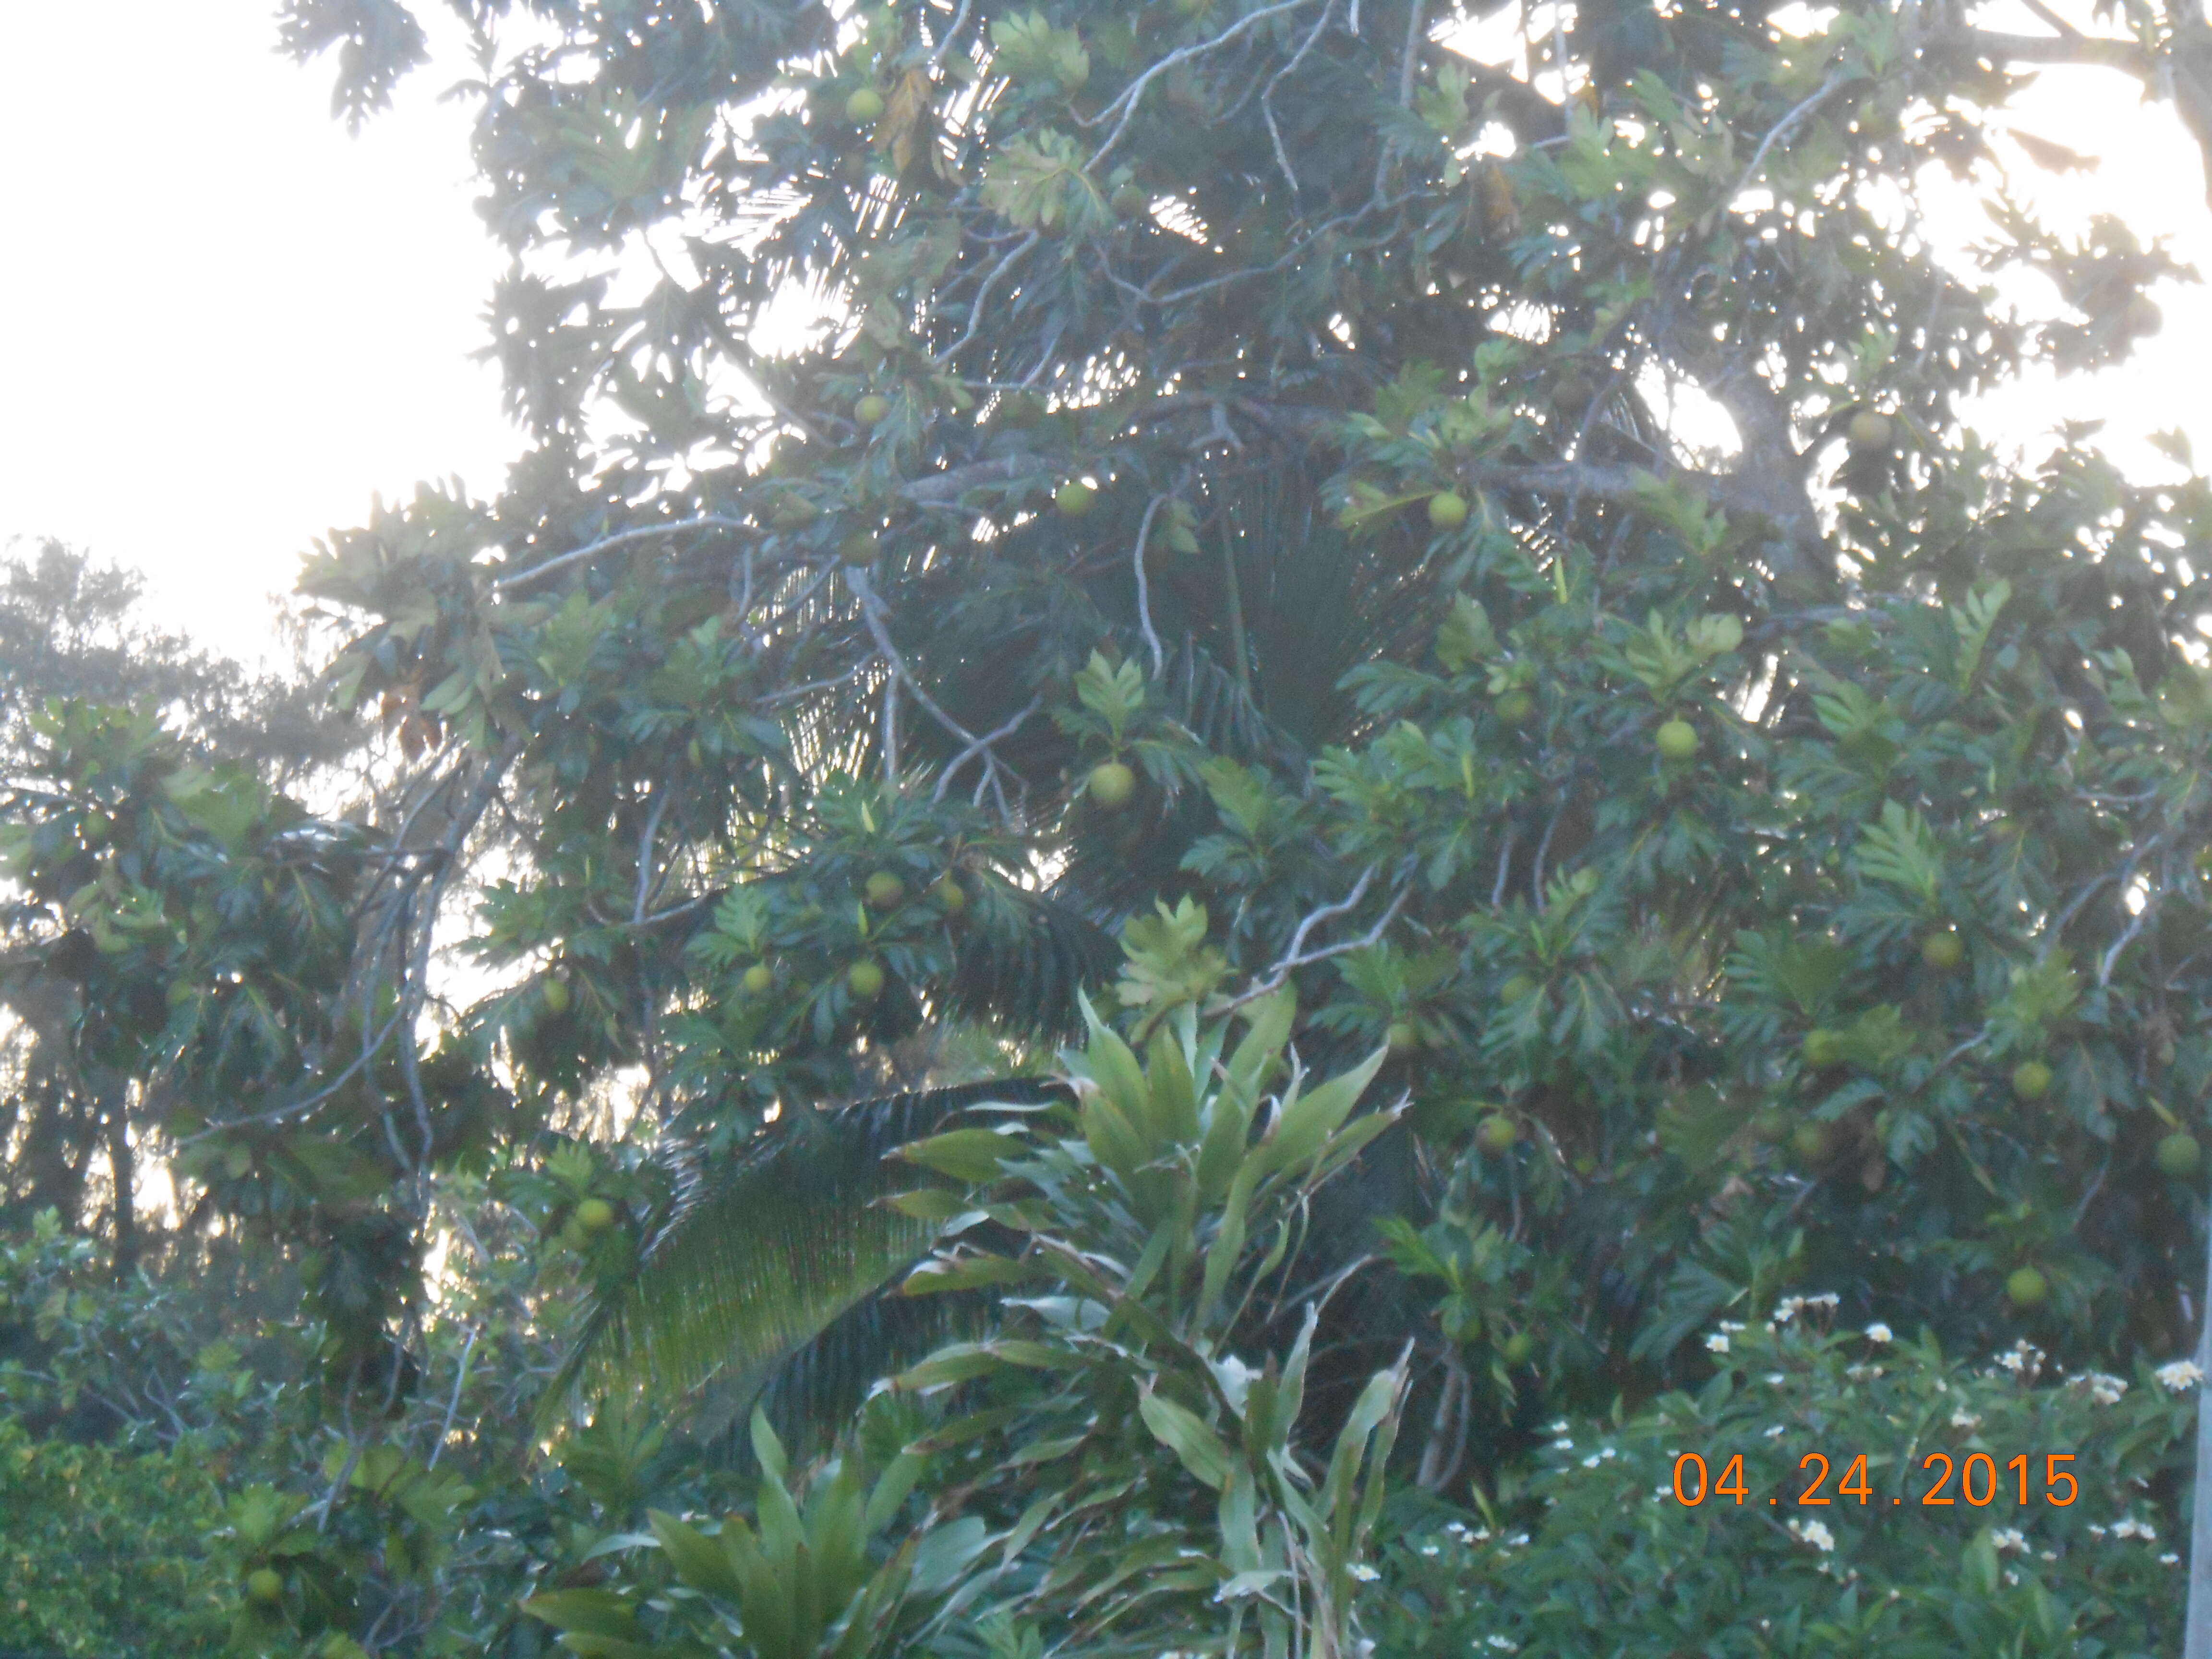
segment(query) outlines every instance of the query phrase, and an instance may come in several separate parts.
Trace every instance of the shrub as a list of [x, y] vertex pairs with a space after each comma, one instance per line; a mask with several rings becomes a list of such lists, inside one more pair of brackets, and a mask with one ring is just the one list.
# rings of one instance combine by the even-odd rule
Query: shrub
[[[2025, 1342], [1980, 1365], [1948, 1358], [1932, 1339], [1817, 1328], [1826, 1298], [1788, 1299], [1763, 1323], [1719, 1326], [1705, 1339], [1723, 1368], [1698, 1391], [1670, 1394], [1623, 1421], [1557, 1425], [1533, 1477], [1464, 1514], [1420, 1497], [1406, 1500], [1365, 1618], [1382, 1659], [1512, 1651], [1527, 1656], [1757, 1656], [1808, 1654], [2146, 1656], [2179, 1651], [2186, 1553], [2173, 1518], [2187, 1486], [2194, 1366], [2142, 1367], [2131, 1381], [2092, 1372], [2059, 1379]], [[1676, 1462], [1701, 1456], [1709, 1490], [1694, 1507], [1676, 1498]], [[2028, 1503], [2007, 1462], [2025, 1452]], [[2077, 1483], [2073, 1502], [2047, 1501], [2054, 1453], [2058, 1496]], [[1969, 1458], [1973, 1468], [1975, 1504], [1960, 1490]], [[1683, 1492], [1698, 1494], [1696, 1467], [1684, 1463]], [[1825, 1506], [1797, 1503], [1816, 1480]], [[1923, 1504], [1939, 1481], [1950, 1505]]]

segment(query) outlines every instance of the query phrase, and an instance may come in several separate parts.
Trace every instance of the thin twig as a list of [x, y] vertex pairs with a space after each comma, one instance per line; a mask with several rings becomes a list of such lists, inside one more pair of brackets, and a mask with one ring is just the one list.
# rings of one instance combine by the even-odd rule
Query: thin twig
[[1567, 802], [1563, 799], [1550, 818], [1536, 853], [1532, 877], [1532, 890], [1536, 910], [1541, 915], [1546, 908], [1543, 890], [1543, 872], [1547, 856], [1555, 832], [1566, 808]]
[[896, 672], [885, 676], [881, 720], [881, 730], [886, 780], [896, 784], [899, 773], [899, 738], [897, 720], [897, 692], [900, 681]]
[[1277, 86], [1298, 68], [1326, 29], [1334, 15], [1336, 0], [1325, 0], [1322, 14], [1293, 56], [1267, 82], [1259, 102], [1272, 140], [1277, 161], [1294, 198], [1301, 187], [1289, 159], [1272, 106], [1272, 96]]
[[1280, 0], [1248, 14], [1215, 38], [1181, 48], [1158, 61], [1096, 116], [1079, 119], [1079, 125], [1094, 128], [1119, 112], [1119, 118], [1104, 143], [1086, 164], [1085, 172], [1094, 172], [1118, 144], [1138, 107], [1145, 91], [1157, 76], [1179, 64], [1213, 52], [1271, 17], [1304, 7], [1312, 0]]
[[471, 1355], [483, 1328], [480, 1323], [471, 1328], [459, 1358], [455, 1383], [441, 1431], [426, 1461], [426, 1468], [434, 1468], [450, 1436], [465, 1382]]
[[1838, 72], [1831, 75], [1823, 86], [1790, 111], [1764, 137], [1747, 167], [1727, 199], [1730, 204], [1744, 192], [1759, 173], [1765, 157], [1773, 145], [1793, 131], [1797, 125], [1834, 93], [1859, 78]]
[[[1409, 10], [1407, 34], [1402, 52], [1397, 101], [1401, 108], [1411, 105], [1419, 48], [1423, 39], [1425, 19], [1425, 0], [1413, 0]], [[1387, 141], [1379, 145], [1376, 173], [1370, 200], [1381, 197], [1389, 166], [1390, 150]]]
[[975, 338], [981, 326], [990, 295], [998, 282], [1012, 264], [1035, 246], [1040, 239], [1038, 233], [1032, 231], [999, 259], [984, 278], [971, 305], [966, 330], [954, 344], [935, 356], [932, 362], [941, 365], [948, 362]]
[[533, 581], [557, 569], [620, 545], [653, 537], [678, 533], [697, 529], [750, 530], [757, 527], [742, 520], [720, 515], [702, 515], [696, 518], [660, 525], [639, 526], [612, 534], [491, 583], [489, 591], [495, 595]]

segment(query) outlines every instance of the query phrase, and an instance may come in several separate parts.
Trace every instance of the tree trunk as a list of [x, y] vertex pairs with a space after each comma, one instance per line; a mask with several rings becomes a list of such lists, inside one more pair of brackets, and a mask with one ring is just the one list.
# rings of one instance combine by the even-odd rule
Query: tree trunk
[[102, 1096], [108, 1158], [113, 1189], [112, 1206], [112, 1265], [116, 1280], [122, 1282], [136, 1269], [140, 1245], [135, 1211], [135, 1152], [130, 1143], [127, 1105], [129, 1089], [127, 1081], [119, 1079], [110, 1083]]

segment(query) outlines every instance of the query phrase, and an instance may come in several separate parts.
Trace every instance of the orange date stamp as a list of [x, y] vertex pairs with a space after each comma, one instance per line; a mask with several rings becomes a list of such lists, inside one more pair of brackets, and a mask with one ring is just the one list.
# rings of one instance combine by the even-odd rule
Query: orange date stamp
[[[2020, 1453], [2000, 1463], [1994, 1453], [1973, 1452], [1961, 1458], [1938, 1450], [1922, 1458], [1917, 1480], [1910, 1479], [1889, 1498], [1891, 1507], [1988, 1507], [2008, 1498], [2017, 1507], [2040, 1503], [2058, 1508], [2073, 1504], [2080, 1495], [2079, 1481], [2069, 1468], [2075, 1453]], [[1786, 1480], [1766, 1502], [1777, 1507], [1820, 1507], [1839, 1503], [1880, 1504], [1881, 1498], [1869, 1480], [1868, 1455], [1861, 1452], [1844, 1464], [1839, 1478], [1828, 1455], [1810, 1451], [1799, 1461], [1799, 1480]], [[1754, 1500], [1746, 1480], [1742, 1454], [1728, 1456], [1716, 1476], [1704, 1456], [1685, 1451], [1674, 1459], [1671, 1495], [1683, 1507], [1698, 1507], [1711, 1499], [1730, 1498], [1737, 1507]]]

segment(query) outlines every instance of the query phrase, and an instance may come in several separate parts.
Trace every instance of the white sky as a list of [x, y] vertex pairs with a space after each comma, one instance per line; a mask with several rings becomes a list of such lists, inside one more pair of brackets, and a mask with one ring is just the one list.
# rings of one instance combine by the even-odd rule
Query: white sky
[[[494, 370], [471, 362], [489, 285], [503, 263], [472, 212], [465, 106], [438, 103], [441, 70], [412, 76], [395, 109], [351, 137], [328, 113], [329, 69], [299, 70], [273, 52], [272, 7], [248, 0], [114, 0], [46, 6], [11, 0], [0, 73], [0, 134], [13, 246], [0, 268], [0, 307], [15, 336], [0, 406], [0, 537], [52, 535], [147, 572], [162, 617], [243, 655], [263, 648], [274, 595], [289, 588], [299, 554], [331, 526], [359, 522], [374, 490], [401, 495], [420, 477], [458, 475], [480, 496], [494, 493], [520, 441], [500, 414]], [[2168, 106], [2143, 105], [2121, 76], [2053, 70], [2027, 95], [2020, 125], [2106, 160], [2096, 173], [2057, 179], [2021, 169], [2056, 211], [2113, 210], [2212, 274], [2212, 228], [2196, 152]], [[2212, 355], [2212, 295], [2200, 288], [2161, 292], [2166, 331], [2124, 372], [2022, 390], [1977, 417], [1990, 434], [2024, 441], [2063, 416], [2110, 419], [2107, 444], [2130, 466], [2148, 465], [2141, 435], [2169, 426], [2193, 428], [2201, 461], [2212, 465], [2205, 389]], [[2008, 5], [1984, 14], [1996, 26], [2045, 32]], [[1949, 227], [1961, 241], [1978, 234], [1975, 216], [1962, 210]]]
[[162, 617], [237, 653], [257, 653], [269, 633], [270, 595], [291, 587], [298, 556], [318, 534], [364, 517], [373, 489], [401, 496], [421, 477], [459, 474], [477, 495], [494, 494], [520, 442], [501, 416], [495, 370], [471, 362], [490, 285], [505, 264], [471, 208], [469, 113], [424, 71], [403, 85], [398, 106], [353, 137], [329, 114], [330, 69], [300, 69], [275, 53], [274, 4], [249, 0], [82, 0], [50, 6], [7, 0], [0, 69], [0, 147], [13, 247], [0, 265], [0, 307], [13, 335], [0, 411], [0, 538], [52, 535], [148, 573]]

